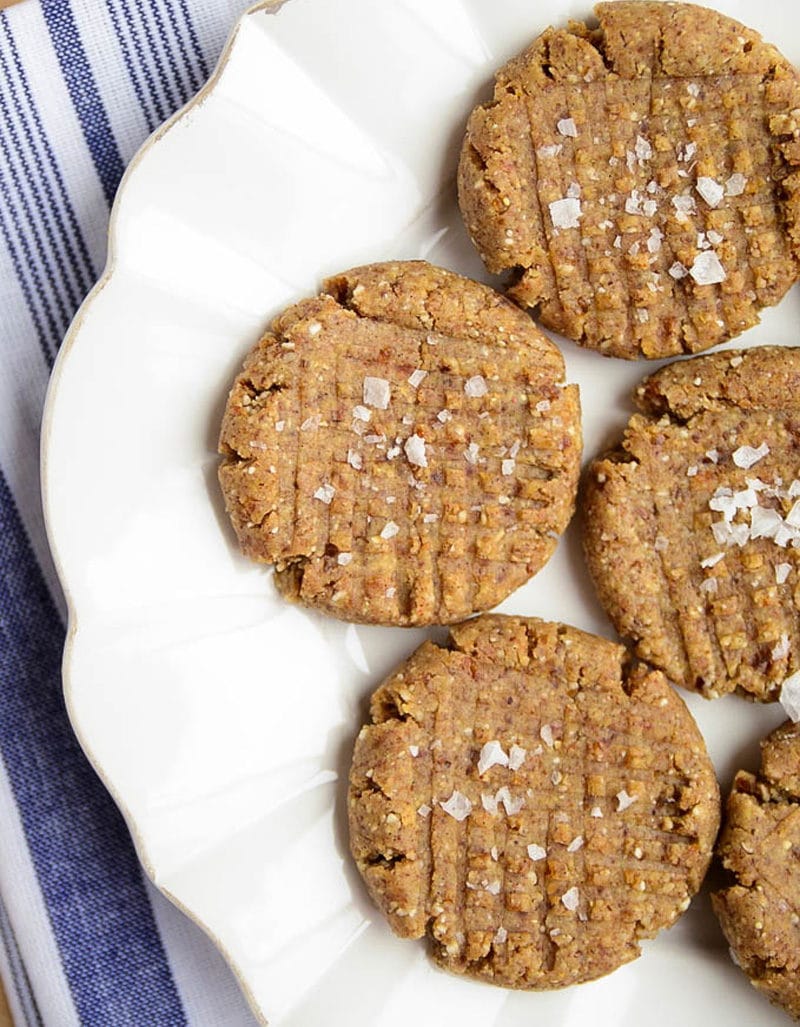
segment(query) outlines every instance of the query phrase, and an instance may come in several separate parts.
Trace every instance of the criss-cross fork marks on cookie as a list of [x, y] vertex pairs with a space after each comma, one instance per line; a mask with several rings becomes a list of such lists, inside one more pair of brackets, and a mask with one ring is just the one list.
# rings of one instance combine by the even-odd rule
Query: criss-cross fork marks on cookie
[[598, 5], [599, 29], [550, 30], [497, 73], [494, 100], [472, 112], [458, 170], [460, 202], [467, 227], [490, 272], [515, 271], [509, 294], [520, 304], [535, 309], [545, 325], [610, 356], [655, 358], [702, 350], [740, 333], [757, 322], [760, 308], [777, 303], [798, 276], [798, 190], [800, 78], [785, 59], [754, 32], [713, 11], [686, 4], [618, 3]]
[[687, 907], [705, 872], [718, 823], [718, 792], [702, 739], [686, 708], [660, 673], [630, 669], [622, 647], [564, 626], [520, 618], [486, 616], [454, 628], [447, 649], [427, 642], [372, 696], [372, 722], [359, 734], [350, 775], [351, 850], [373, 897], [398, 935], [431, 938], [435, 958], [448, 968], [513, 988], [551, 988], [598, 977], [639, 955], [639, 941], [671, 923]]
[[718, 841], [717, 854], [723, 866], [733, 877], [733, 883], [712, 896], [712, 903], [731, 948], [731, 955], [757, 988], [797, 1020], [800, 1014], [800, 724], [786, 723], [770, 734], [762, 743], [761, 767], [758, 776], [741, 770], [736, 776], [727, 805], [726, 823]]
[[523, 312], [493, 290], [420, 261], [359, 268], [330, 280], [321, 295], [285, 310], [252, 352], [229, 397], [220, 440], [225, 460], [219, 472], [228, 510], [245, 554], [276, 566], [276, 582], [285, 595], [349, 620], [394, 624], [447, 623], [494, 606], [537, 571], [550, 556], [573, 511], [581, 449], [577, 387], [565, 385], [563, 357]]
[[800, 505], [800, 435], [795, 410], [800, 374], [800, 349], [763, 347], [717, 354], [669, 365], [649, 378], [636, 391], [641, 413], [632, 417], [619, 447], [591, 465], [584, 487], [584, 543], [589, 567], [602, 603], [621, 635], [635, 640], [637, 654], [682, 685], [712, 698], [738, 689], [759, 700], [778, 700], [785, 682], [800, 669]]

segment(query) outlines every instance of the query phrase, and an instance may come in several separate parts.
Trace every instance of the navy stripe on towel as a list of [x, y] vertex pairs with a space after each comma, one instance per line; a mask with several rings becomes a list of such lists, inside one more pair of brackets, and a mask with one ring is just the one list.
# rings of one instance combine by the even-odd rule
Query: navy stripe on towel
[[6, 953], [9, 969], [18, 1006], [24, 1019], [25, 1027], [42, 1027], [43, 1021], [34, 996], [28, 974], [21, 957], [15, 935], [5, 907], [0, 899], [0, 938]]
[[0, 475], [0, 668], [4, 699], [0, 705], [0, 746], [80, 1023], [107, 1027], [184, 1027], [187, 1022], [156, 926], [142, 876], [123, 819], [81, 752], [68, 721], [62, 697], [60, 667], [65, 632], [37, 565], [5, 479]]
[[[97, 277], [57, 160], [43, 127], [39, 111], [32, 96], [27, 74], [22, 64], [16, 42], [7, 19], [0, 23], [4, 38], [0, 37], [0, 66], [5, 76], [8, 91], [37, 171], [35, 178], [40, 185], [46, 205], [39, 203], [40, 214], [48, 226], [48, 238], [56, 237], [53, 246], [60, 271], [65, 275], [71, 306], [77, 307]], [[76, 277], [76, 293], [71, 288], [70, 273]], [[60, 247], [63, 247], [65, 260], [61, 263]], [[49, 223], [51, 218], [55, 226], [50, 230]], [[6, 46], [9, 50], [10, 62], [6, 56]]]
[[41, 7], [58, 60], [107, 201], [110, 206], [124, 170], [123, 162], [73, 15], [69, 0], [41, 0]]

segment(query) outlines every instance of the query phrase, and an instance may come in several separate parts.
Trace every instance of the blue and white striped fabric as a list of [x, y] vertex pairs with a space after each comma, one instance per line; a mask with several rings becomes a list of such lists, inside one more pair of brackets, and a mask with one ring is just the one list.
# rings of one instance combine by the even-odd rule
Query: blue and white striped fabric
[[17, 1024], [54, 1025], [252, 1027], [254, 1022], [231, 974], [208, 940], [145, 881], [120, 815], [79, 750], [68, 723], [61, 693], [60, 664], [64, 633], [63, 605], [46, 548], [39, 497], [38, 439], [42, 405], [50, 368], [71, 317], [103, 267], [107, 218], [123, 169], [147, 135], [194, 93], [206, 79], [244, 2], [229, 0], [26, 0], [0, 13], [0, 571], [0, 968]]

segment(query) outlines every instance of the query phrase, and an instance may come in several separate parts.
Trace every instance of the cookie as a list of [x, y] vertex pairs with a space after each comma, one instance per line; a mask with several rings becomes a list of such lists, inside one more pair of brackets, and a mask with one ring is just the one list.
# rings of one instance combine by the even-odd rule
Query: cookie
[[759, 309], [777, 303], [799, 275], [800, 156], [800, 77], [785, 58], [753, 31], [710, 9], [680, 3], [616, 2], [597, 5], [598, 29], [572, 21], [568, 29], [549, 29], [497, 73], [493, 101], [476, 108], [469, 119], [458, 172], [459, 199], [466, 226], [489, 271], [513, 273], [508, 295], [537, 313], [544, 325], [608, 356], [653, 358], [700, 351], [735, 336], [757, 322]]
[[574, 509], [581, 449], [578, 389], [564, 384], [564, 363], [559, 351], [516, 306], [489, 288], [423, 262], [398, 262], [358, 268], [328, 279], [320, 296], [300, 302], [282, 313], [250, 354], [228, 398], [219, 445], [224, 458], [219, 474], [227, 508], [243, 552], [258, 561], [274, 564], [276, 585], [285, 596], [347, 620], [394, 625], [446, 623], [492, 607], [529, 579], [549, 558]]
[[510, 988], [549, 989], [598, 978], [640, 955], [639, 942], [672, 923], [689, 904], [707, 869], [718, 825], [719, 799], [715, 776], [701, 736], [688, 710], [661, 673], [631, 665], [623, 647], [573, 628], [534, 619], [486, 615], [453, 628], [446, 644], [425, 643], [372, 695], [371, 721], [358, 735], [349, 780], [350, 849], [371, 896], [397, 935], [408, 938], [428, 937], [435, 960], [446, 969]]
[[726, 821], [717, 846], [717, 855], [735, 883], [712, 895], [712, 904], [731, 948], [731, 955], [758, 990], [796, 1019], [800, 1018], [800, 862], [800, 725], [788, 721], [763, 740], [760, 772], [757, 776], [741, 771], [736, 776], [727, 804]]
[[634, 640], [638, 657], [665, 671], [673, 681], [710, 698], [736, 690], [762, 702], [777, 699], [784, 680], [800, 668], [800, 551], [800, 423], [795, 406], [800, 389], [800, 349], [764, 347], [710, 355], [668, 365], [641, 383], [635, 397], [641, 412], [631, 418], [619, 448], [590, 466], [583, 494], [584, 549], [600, 600], [621, 636]]

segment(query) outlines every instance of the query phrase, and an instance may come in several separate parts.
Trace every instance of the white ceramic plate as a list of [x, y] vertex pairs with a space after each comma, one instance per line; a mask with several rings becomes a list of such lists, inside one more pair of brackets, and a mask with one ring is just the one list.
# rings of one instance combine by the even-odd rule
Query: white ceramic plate
[[[432, 968], [422, 945], [395, 939], [372, 907], [346, 853], [345, 782], [352, 740], [365, 715], [365, 699], [386, 672], [420, 642], [425, 632], [350, 626], [288, 606], [275, 594], [269, 573], [238, 556], [216, 484], [216, 437], [226, 392], [243, 356], [278, 308], [317, 290], [322, 276], [362, 262], [422, 256], [471, 276], [486, 278], [456, 214], [454, 182], [456, 155], [466, 117], [477, 100], [488, 96], [492, 71], [546, 26], [588, 14], [588, 4], [562, 0], [542, 11], [528, 0], [291, 0], [276, 11], [253, 11], [243, 19], [211, 86], [147, 146], [128, 172], [113, 214], [109, 269], [75, 321], [55, 371], [46, 417], [44, 476], [48, 527], [71, 612], [64, 681], [75, 731], [127, 818], [152, 880], [210, 932], [234, 967], [258, 1014], [277, 1026], [396, 1027], [446, 1020], [464, 1027], [539, 1023], [704, 1026], [712, 1020], [755, 1025], [783, 1022], [732, 964], [704, 893], [677, 926], [644, 946], [643, 958], [598, 982], [552, 994], [520, 994], [450, 977]], [[545, 570], [502, 606], [507, 611], [563, 620], [613, 637], [587, 582], [574, 526]], [[569, 378], [581, 384], [587, 459], [611, 440], [627, 419], [629, 389], [652, 365], [607, 360], [564, 342]], [[756, 740], [783, 717], [780, 709], [755, 707], [731, 696], [711, 704], [689, 697], [726, 788], [735, 766], [755, 763]], [[800, 33], [790, 1], [761, 4], [720, 0], [720, 9], [751, 24], [800, 62]], [[796, 290], [745, 337], [744, 343], [797, 343], [800, 299]]]

